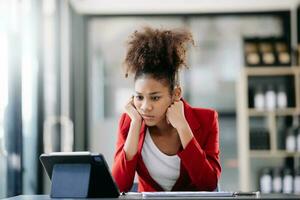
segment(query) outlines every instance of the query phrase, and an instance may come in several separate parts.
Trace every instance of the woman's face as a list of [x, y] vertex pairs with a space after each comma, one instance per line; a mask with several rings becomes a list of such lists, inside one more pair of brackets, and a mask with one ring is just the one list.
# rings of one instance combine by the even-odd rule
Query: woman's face
[[149, 76], [144, 76], [139, 78], [135, 82], [135, 89], [134, 104], [137, 110], [140, 114], [145, 122], [146, 126], [154, 126], [166, 119], [166, 112], [168, 108], [172, 103], [173, 99], [170, 93], [168, 85], [161, 81], [156, 80]]

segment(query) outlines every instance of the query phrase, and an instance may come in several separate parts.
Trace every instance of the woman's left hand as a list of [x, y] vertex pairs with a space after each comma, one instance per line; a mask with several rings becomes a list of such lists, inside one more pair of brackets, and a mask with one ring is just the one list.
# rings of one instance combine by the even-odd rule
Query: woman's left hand
[[175, 128], [178, 130], [180, 128], [184, 127], [186, 124], [187, 123], [186, 120], [184, 113], [184, 107], [183, 102], [179, 100], [180, 101], [176, 101], [172, 104], [171, 104], [167, 110], [166, 114], [166, 118], [169, 123]]

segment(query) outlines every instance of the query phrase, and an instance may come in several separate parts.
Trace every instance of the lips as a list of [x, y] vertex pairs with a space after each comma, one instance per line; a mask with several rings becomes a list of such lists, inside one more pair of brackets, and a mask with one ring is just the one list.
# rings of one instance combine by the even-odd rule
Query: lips
[[154, 117], [155, 116], [147, 115], [142, 114], [142, 117], [145, 119], [153, 119]]

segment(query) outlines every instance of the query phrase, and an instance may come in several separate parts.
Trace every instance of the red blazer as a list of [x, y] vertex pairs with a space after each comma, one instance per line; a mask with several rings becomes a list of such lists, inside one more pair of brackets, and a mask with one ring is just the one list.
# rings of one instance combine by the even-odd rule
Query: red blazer
[[[218, 116], [216, 111], [208, 109], [198, 108], [193, 108], [183, 100], [184, 104], [184, 111], [186, 119], [193, 133], [194, 137], [188, 144], [185, 149], [180, 149], [177, 154], [181, 160], [179, 177], [172, 189], [172, 191], [212, 191], [216, 189], [221, 172], [221, 169], [219, 157], [219, 137]], [[163, 191], [162, 187], [151, 177], [143, 161], [142, 154], [142, 150], [146, 129], [144, 122], [141, 128], [137, 154], [130, 160], [126, 160], [125, 152], [124, 152], [123, 147], [128, 133], [131, 120], [127, 114], [122, 114], [119, 124], [118, 135], [113, 167], [112, 170], [112, 174], [121, 192], [126, 192], [130, 190], [133, 184], [135, 173], [137, 171], [139, 181], [138, 188], [138, 192], [147, 191]]]

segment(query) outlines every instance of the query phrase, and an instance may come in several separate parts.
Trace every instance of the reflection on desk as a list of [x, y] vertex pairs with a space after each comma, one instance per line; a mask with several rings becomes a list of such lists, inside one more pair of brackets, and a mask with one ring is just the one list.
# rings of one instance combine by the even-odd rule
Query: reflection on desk
[[[199, 197], [183, 198], [186, 199], [213, 199], [220, 200], [237, 199], [237, 200], [241, 199], [245, 200], [246, 199], [264, 199], [262, 200], [269, 199], [300, 199], [300, 195], [290, 194], [262, 194], [258, 197], [250, 196], [245, 196], [225, 197]], [[49, 197], [49, 195], [21, 195], [13, 197], [4, 199], [5, 200], [54, 200]], [[118, 198], [116, 199], [146, 199], [144, 198], [143, 198], [141, 193], [128, 193], [130, 194], [122, 195]], [[161, 199], [176, 199], [176, 197], [172, 197], [170, 198], [158, 198]], [[113, 198], [106, 198], [107, 200], [111, 199], [115, 199]], [[156, 199], [154, 198], [145, 198], [148, 199]], [[182, 200], [182, 197], [177, 198]], [[97, 200], [95, 197], [93, 200]], [[73, 199], [76, 200], [81, 200], [79, 199]]]

